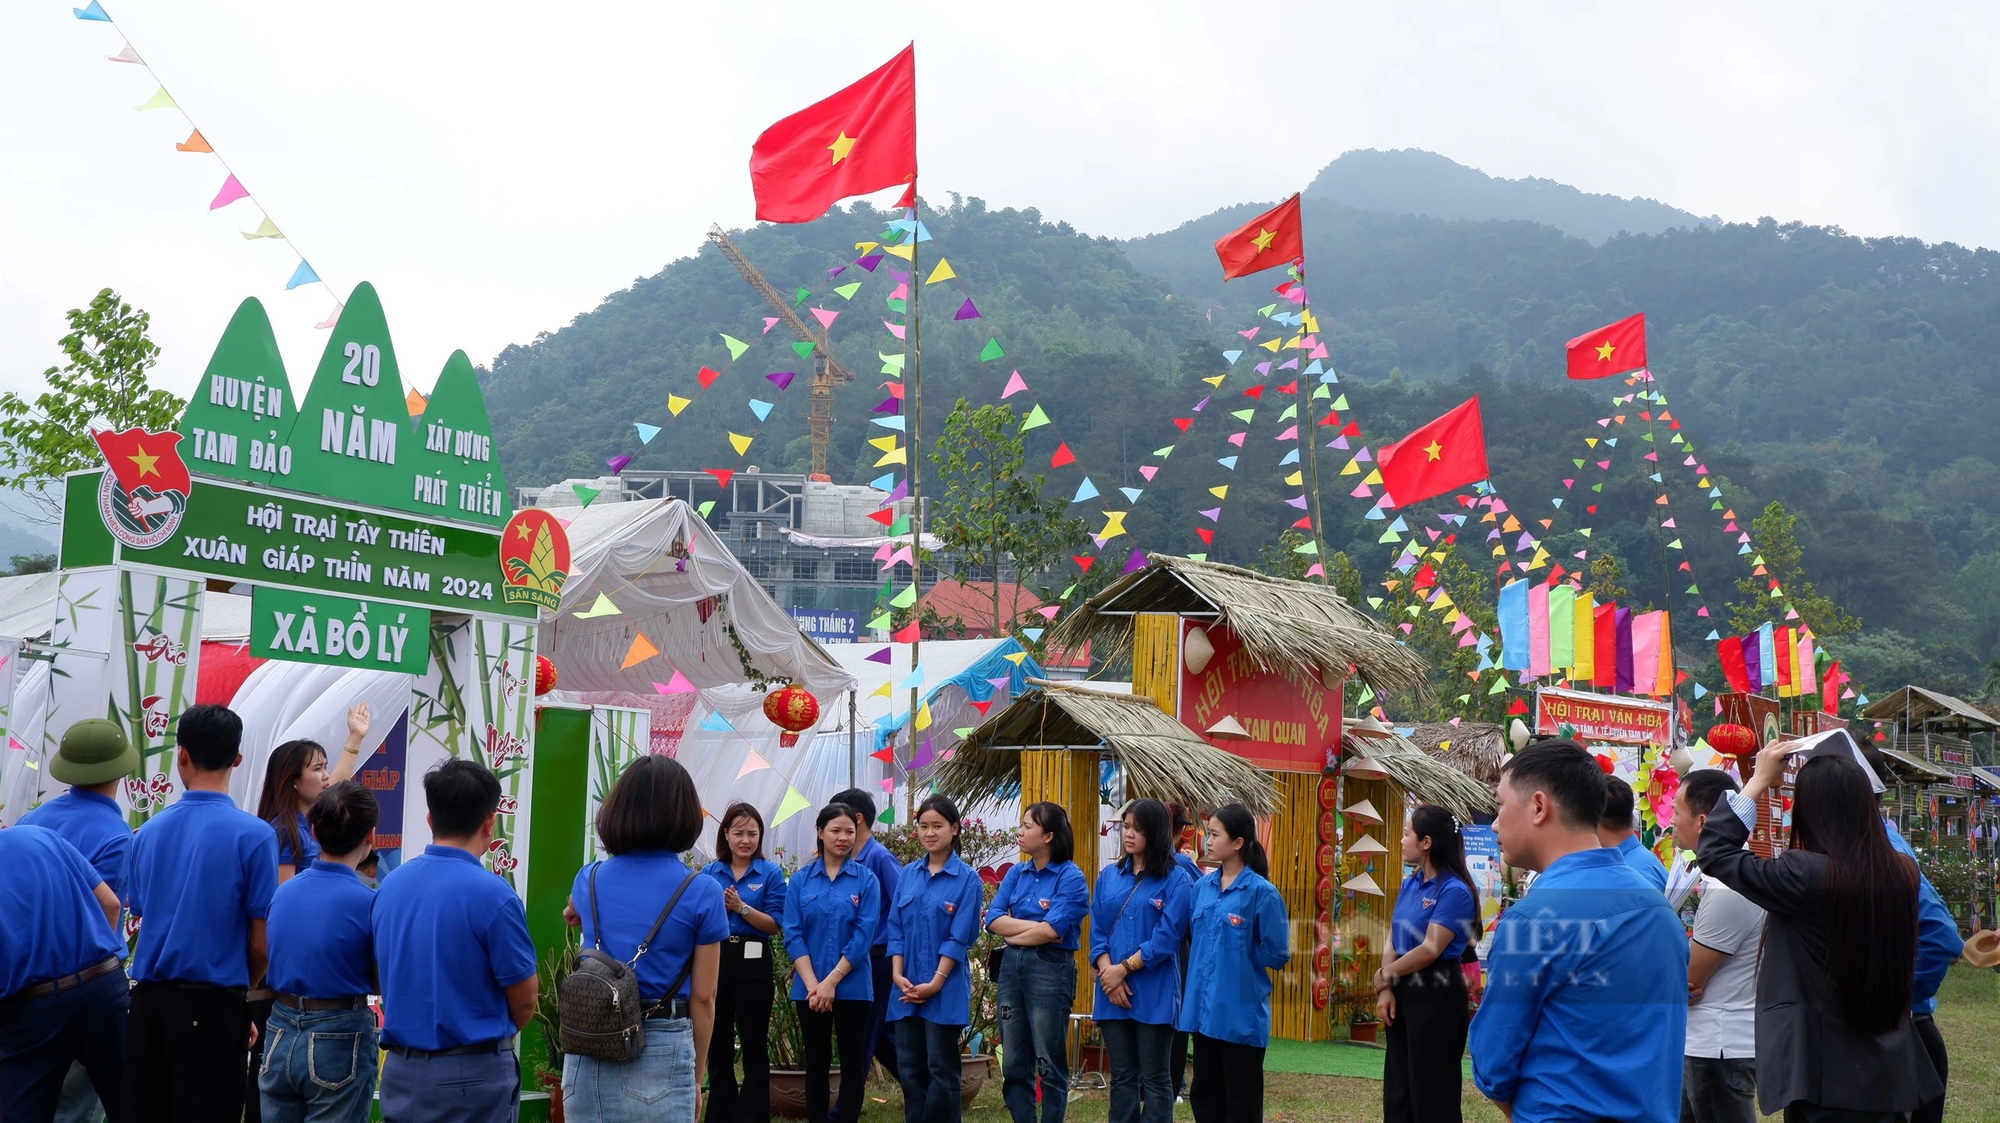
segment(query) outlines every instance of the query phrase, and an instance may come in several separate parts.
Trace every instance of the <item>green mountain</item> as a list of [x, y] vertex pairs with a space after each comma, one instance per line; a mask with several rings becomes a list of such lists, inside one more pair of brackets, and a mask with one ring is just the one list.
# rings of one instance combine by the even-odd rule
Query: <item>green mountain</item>
[[[1618, 558], [1634, 603], [1672, 604], [1680, 648], [1693, 652], [1710, 626], [1723, 630], [1749, 565], [1670, 438], [1691, 440], [1742, 528], [1773, 499], [1797, 514], [1806, 576], [1862, 620], [1865, 630], [1830, 645], [1872, 689], [1917, 681], [1976, 697], [2000, 651], [2000, 473], [1980, 408], [2000, 390], [2000, 254], [1777, 222], [1705, 224], [1656, 203], [1609, 209], [1583, 194], [1535, 188], [1553, 210], [1526, 210], [1499, 180], [1480, 211], [1454, 164], [1398, 154], [1406, 179], [1431, 166], [1439, 182], [1406, 198], [1461, 199], [1457, 214], [1539, 214], [1550, 221], [1392, 213], [1338, 201], [1385, 202], [1354, 185], [1385, 182], [1350, 153], [1305, 193], [1309, 290], [1349, 410], [1371, 448], [1479, 393], [1497, 492], [1538, 537], [1542, 517], [1558, 520], [1546, 544], [1557, 564], [1586, 548]], [[1145, 489], [1125, 523], [1144, 549], [1199, 552], [1196, 528], [1215, 528], [1211, 557], [1253, 564], [1299, 513], [1286, 505], [1276, 411], [1295, 397], [1243, 401], [1254, 347], [1232, 368], [1221, 352], [1246, 346], [1239, 330], [1279, 331], [1256, 310], [1277, 300], [1278, 271], [1222, 285], [1210, 247], [1215, 237], [1268, 204], [1247, 204], [1129, 243], [1090, 237], [1030, 210], [999, 210], [958, 197], [925, 215], [922, 275], [944, 254], [959, 280], [922, 289], [924, 428], [935, 435], [953, 400], [994, 401], [1015, 369], [1043, 407], [1056, 424], [1028, 437], [1031, 458], [1067, 440], [1080, 463], [1049, 472], [1051, 493], [1071, 494], [1085, 471], [1106, 496], [1120, 486]], [[707, 246], [612, 296], [559, 331], [504, 350], [481, 375], [511, 479], [527, 484], [600, 473], [607, 457], [635, 453], [637, 467], [805, 469], [805, 377], [782, 393], [763, 374], [801, 369], [782, 327], [760, 335], [768, 310], [719, 253]], [[841, 313], [830, 331], [836, 356], [859, 376], [837, 393], [833, 475], [843, 483], [873, 478], [880, 356], [901, 351], [882, 326], [897, 258], [868, 273], [855, 266], [856, 244], [878, 240], [888, 216], [862, 206], [799, 227], [762, 226], [731, 235], [778, 288], [810, 290], [802, 304]], [[1642, 309], [1649, 315], [1651, 366], [1674, 420], [1655, 427], [1660, 461], [1641, 461], [1646, 402], [1610, 403], [1633, 386], [1564, 380], [1564, 340]], [[1318, 450], [1328, 548], [1346, 551], [1372, 595], [1397, 552], [1340, 471], [1349, 453]], [[1431, 504], [1411, 531], [1453, 533], [1490, 578], [1488, 526], [1443, 527]], [[1219, 485], [1230, 487], [1219, 524], [1198, 517]], [[1657, 527], [1660, 488], [1669, 490], [1674, 528]], [[755, 397], [777, 406], [761, 426], [744, 403]], [[728, 447], [729, 432], [756, 437], [743, 459]], [[642, 449], [633, 422], [667, 426]], [[733, 364], [723, 332], [751, 344]], [[667, 394], [695, 399], [670, 421]], [[722, 376], [696, 395], [703, 364]], [[952, 318], [969, 294], [979, 318]], [[1256, 407], [1246, 431], [1227, 412]], [[1595, 237], [1614, 223], [1646, 231]], [[1199, 380], [1232, 370], [1219, 391]], [[1006, 357], [979, 359], [994, 338]], [[831, 290], [860, 279], [850, 300]], [[1617, 452], [1584, 442], [1618, 438]]]

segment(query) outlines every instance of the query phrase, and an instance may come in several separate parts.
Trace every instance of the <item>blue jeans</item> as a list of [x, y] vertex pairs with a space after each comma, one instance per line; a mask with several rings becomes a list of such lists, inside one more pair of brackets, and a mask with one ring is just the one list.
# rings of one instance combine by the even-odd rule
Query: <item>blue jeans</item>
[[645, 1022], [645, 1049], [628, 1064], [575, 1055], [565, 1055], [562, 1079], [565, 1118], [579, 1123], [694, 1123], [696, 1106], [696, 1060], [692, 1021], [687, 1018], [652, 1018]]
[[998, 1008], [1002, 1046], [1003, 1097], [1014, 1123], [1036, 1123], [1037, 1081], [1040, 1088], [1040, 1123], [1062, 1123], [1065, 1116], [1069, 1078], [1067, 1043], [1069, 1015], [1075, 1002], [1077, 967], [1075, 953], [1050, 944], [1031, 948], [1008, 947], [1004, 952], [998, 987]]
[[115, 970], [84, 983], [46, 996], [14, 999], [0, 1006], [0, 1118], [28, 1120], [49, 1119], [57, 1108], [60, 1094], [74, 1062], [83, 1066], [102, 1101], [111, 1105], [110, 1118], [115, 1121], [125, 1118], [127, 983], [124, 971]]
[[1171, 1123], [1173, 1112], [1172, 1071], [1170, 1053], [1175, 1034], [1172, 1025], [1144, 1023], [1129, 1019], [1109, 1019], [1097, 1022], [1110, 1063], [1108, 1123]]
[[520, 1062], [510, 1043], [496, 1052], [445, 1056], [407, 1056], [392, 1049], [383, 1065], [380, 1100], [382, 1123], [516, 1123], [520, 1093]]
[[378, 1033], [372, 1013], [366, 1009], [305, 1012], [276, 1003], [265, 1026], [265, 1045], [258, 1083], [263, 1123], [367, 1123], [373, 1103], [378, 1059]]
[[965, 1028], [959, 1025], [939, 1024], [914, 1016], [896, 1021], [894, 1039], [898, 1056], [898, 1074], [903, 1089], [905, 1123], [959, 1123], [962, 1114], [960, 1042]]

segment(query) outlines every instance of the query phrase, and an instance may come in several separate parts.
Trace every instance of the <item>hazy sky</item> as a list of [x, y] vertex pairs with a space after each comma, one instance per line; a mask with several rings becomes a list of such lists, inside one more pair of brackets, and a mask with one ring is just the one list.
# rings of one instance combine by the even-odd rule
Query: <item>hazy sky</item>
[[187, 126], [173, 111], [133, 112], [155, 89], [143, 68], [106, 62], [124, 31], [313, 266], [343, 293], [364, 279], [381, 289], [405, 375], [426, 388], [455, 347], [484, 364], [502, 347], [556, 329], [612, 291], [697, 249], [710, 222], [749, 223], [748, 146], [763, 126], [858, 77], [916, 39], [923, 189], [1038, 209], [1096, 235], [1148, 234], [1237, 201], [1280, 198], [1345, 149], [1421, 147], [1500, 176], [1545, 176], [1591, 191], [1654, 197], [1700, 214], [1835, 223], [1851, 231], [2000, 246], [1993, 187], [2000, 163], [1995, 23], [1986, 4], [1867, 5], [1494, 3], [1205, 5], [1087, 2], [529, 4], [354, 0], [312, 5], [225, 0], [105, 0], [118, 27], [74, 20], [70, 0], [4, 0], [0, 23], [0, 388], [37, 388], [69, 309], [109, 285], [153, 313], [162, 385], [187, 393], [237, 302], [252, 294], [267, 303], [297, 389], [317, 363], [332, 299], [318, 286], [283, 291], [297, 261], [285, 244], [241, 239], [261, 218], [249, 200], [206, 211], [226, 175], [215, 157], [175, 152]]

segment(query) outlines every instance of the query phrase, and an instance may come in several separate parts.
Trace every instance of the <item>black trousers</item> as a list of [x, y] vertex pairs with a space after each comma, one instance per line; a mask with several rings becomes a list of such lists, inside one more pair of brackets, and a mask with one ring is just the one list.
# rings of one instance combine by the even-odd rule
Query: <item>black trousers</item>
[[1192, 1035], [1193, 1053], [1189, 1101], [1196, 1123], [1261, 1123], [1264, 1094], [1264, 1047], [1230, 1043], [1196, 1033]]
[[123, 970], [114, 971], [56, 994], [0, 1002], [0, 1120], [43, 1123], [54, 1118], [61, 1090], [73, 1062], [83, 1066], [112, 1123], [120, 1123], [125, 1117], [127, 982]]
[[251, 1047], [246, 1071], [245, 1110], [242, 1123], [261, 1123], [261, 1094], [258, 1081], [266, 1045], [268, 1020], [275, 1003], [273, 998], [246, 1002], [247, 1016], [257, 1030], [257, 1039]]
[[1461, 964], [1454, 958], [1392, 981], [1396, 1007], [1393, 1020], [1387, 1025], [1383, 1101], [1385, 1123], [1462, 1123], [1462, 1064], [1469, 1026], [1467, 988]]
[[238, 1119], [244, 1110], [249, 1020], [244, 991], [191, 983], [143, 982], [132, 991], [128, 1025], [127, 1116], [136, 1123], [213, 1123]]
[[1905, 1123], [1908, 1117], [1902, 1113], [1880, 1113], [1831, 1108], [1808, 1104], [1803, 1101], [1797, 1101], [1786, 1106], [1782, 1117], [1785, 1123]]
[[[715, 1021], [710, 1043], [707, 1068], [710, 1088], [704, 1123], [768, 1123], [770, 1116], [769, 1091], [769, 1023], [774, 997], [774, 981], [768, 940], [748, 941], [733, 937], [723, 943], [718, 980]], [[738, 1086], [735, 1071], [735, 1042], [741, 1037], [743, 1080]], [[756, 945], [758, 958], [745, 958], [745, 948]]]
[[1932, 1015], [1913, 1015], [1912, 1023], [1942, 1083], [1947, 1084], [1947, 1092], [1933, 1101], [1921, 1105], [1911, 1115], [1911, 1123], [1942, 1123], [1945, 1100], [1948, 1094], [1948, 1082], [1949, 1060], [1946, 1045]]
[[831, 1013], [815, 1013], [804, 1000], [794, 1000], [804, 1037], [805, 1061], [805, 1104], [807, 1121], [827, 1119], [830, 1097], [830, 1071], [837, 1042], [842, 1079], [835, 1113], [838, 1123], [857, 1123], [861, 1112], [870, 1066], [867, 1035], [872, 1003], [867, 1000], [835, 1000]]

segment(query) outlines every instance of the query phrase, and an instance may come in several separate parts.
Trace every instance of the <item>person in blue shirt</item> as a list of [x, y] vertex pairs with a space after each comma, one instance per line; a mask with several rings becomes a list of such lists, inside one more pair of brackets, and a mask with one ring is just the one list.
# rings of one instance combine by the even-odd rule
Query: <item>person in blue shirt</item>
[[626, 1063], [573, 1054], [564, 1057], [562, 1087], [566, 1116], [582, 1123], [637, 1123], [661, 1119], [693, 1121], [714, 1020], [720, 944], [730, 931], [721, 884], [688, 868], [678, 858], [698, 837], [705, 817], [699, 795], [686, 769], [672, 757], [647, 755], [627, 764], [599, 809], [595, 825], [603, 848], [611, 857], [578, 871], [565, 915], [582, 925], [582, 944], [633, 965], [644, 1010], [644, 1050]]
[[1629, 782], [1614, 775], [1604, 775], [1602, 781], [1606, 790], [1605, 808], [1599, 821], [1596, 832], [1602, 846], [1615, 850], [1623, 862], [1638, 873], [1656, 889], [1664, 892], [1667, 882], [1667, 872], [1660, 859], [1641, 843], [1635, 821], [1636, 804], [1634, 791]]
[[1592, 755], [1571, 739], [1550, 739], [1521, 749], [1502, 770], [1493, 825], [1506, 864], [1538, 873], [1528, 892], [1500, 916], [1488, 956], [1485, 994], [1468, 1034], [1476, 1086], [1517, 1123], [1610, 1119], [1631, 1123], [1677, 1123], [1680, 1116], [1689, 950], [1686, 932], [1660, 892], [1597, 838], [1606, 792], [1603, 772]]
[[[1955, 920], [1919, 865], [1918, 944], [1912, 991], [1912, 1023], [1940, 1080], [1948, 1086], [1949, 1059], [1946, 1045], [1935, 1022], [1936, 993], [1950, 967], [1961, 955], [1965, 947]], [[1874, 774], [1878, 794], [1894, 782], [1885, 760], [1871, 748], [1859, 750]], [[1910, 1123], [1942, 1123], [1946, 1094], [1942, 1093], [1911, 1113]], [[1893, 849], [1915, 862], [1916, 855], [1889, 815], [1883, 814], [1883, 825]]]
[[941, 795], [932, 795], [919, 806], [914, 826], [924, 854], [901, 869], [889, 915], [892, 1000], [887, 1018], [901, 1023], [895, 1036], [906, 1123], [956, 1123], [962, 1115], [960, 1042], [970, 1018], [969, 950], [980, 936], [983, 881], [958, 855], [962, 816], [953, 801]]
[[262, 981], [267, 959], [266, 920], [276, 886], [276, 839], [269, 824], [237, 808], [228, 794], [232, 771], [240, 764], [241, 719], [220, 705], [195, 705], [184, 712], [177, 725], [176, 766], [184, 791], [176, 802], [154, 816], [137, 832], [127, 869], [127, 903], [140, 928], [131, 973], [134, 980], [129, 1021], [127, 1095], [133, 1118], [191, 1123], [238, 1118], [245, 1110], [248, 1049], [255, 1033], [246, 1002], [246, 989]]
[[[716, 998], [716, 1019], [708, 1051], [709, 1094], [705, 1114], [706, 1123], [769, 1123], [769, 1021], [775, 993], [770, 937], [780, 933], [786, 889], [783, 871], [763, 853], [764, 820], [753, 804], [736, 801], [722, 813], [714, 848], [719, 857], [702, 871], [723, 886], [724, 904], [729, 913], [729, 936], [722, 946]], [[743, 1075], [740, 1086], [736, 1077], [735, 1042], [741, 1037]]]
[[537, 961], [520, 897], [482, 862], [493, 842], [502, 790], [496, 775], [478, 761], [452, 757], [429, 770], [422, 778], [433, 842], [382, 880], [370, 913], [383, 1015], [382, 1042], [388, 1053], [381, 1072], [379, 1100], [383, 1123], [513, 1123], [519, 1105], [520, 1071], [512, 1039], [532, 1018], [538, 997]]
[[872, 1004], [872, 976], [867, 966], [883, 890], [875, 875], [853, 857], [863, 818], [859, 810], [838, 802], [827, 805], [816, 817], [817, 857], [794, 874], [786, 889], [782, 915], [785, 945], [794, 965], [790, 996], [796, 1007], [804, 1038], [806, 1120], [825, 1119], [830, 1099], [831, 1070], [836, 1039], [843, 1076], [838, 1103], [839, 1123], [855, 1123], [860, 1114], [870, 1059], [866, 1051], [868, 1023]]
[[1423, 805], [1410, 812], [1402, 837], [1402, 855], [1416, 867], [1402, 882], [1391, 920], [1391, 960], [1376, 970], [1373, 981], [1378, 1009], [1387, 1035], [1383, 1097], [1385, 1123], [1457, 1123], [1462, 1117], [1462, 1065], [1469, 1020], [1466, 980], [1460, 958], [1480, 928], [1478, 898], [1465, 859], [1463, 839], [1456, 818], [1442, 807]]
[[[79, 850], [122, 903], [125, 871], [135, 836], [116, 798], [121, 781], [139, 770], [140, 756], [117, 723], [99, 717], [76, 722], [64, 733], [57, 756], [47, 764], [50, 777], [71, 786], [67, 792], [29, 811], [18, 823], [50, 829]], [[74, 1063], [64, 1082], [56, 1118], [60, 1121], [94, 1121], [103, 1117], [103, 1108], [82, 1065]], [[121, 915], [114, 927], [123, 935], [121, 904]]]
[[373, 849], [381, 810], [371, 791], [351, 779], [326, 787], [308, 813], [309, 828], [321, 846], [321, 856], [276, 890], [268, 922], [270, 962], [266, 983], [278, 993], [264, 1031], [263, 1061], [257, 1076], [263, 1123], [367, 1123], [373, 1103], [379, 1050], [377, 1027], [366, 997], [376, 991], [374, 948], [370, 916], [375, 892], [362, 884], [356, 867]]
[[[1181, 803], [1169, 801], [1166, 805], [1172, 824], [1176, 864], [1189, 877], [1190, 889], [1205, 875], [1196, 859], [1195, 844], [1191, 839], [1190, 830], [1195, 820]], [[1188, 1034], [1176, 1028], [1171, 1046], [1171, 1060], [1174, 1098], [1178, 1101], [1184, 1096], [1189, 1048]], [[1186, 987], [1189, 941], [1184, 935], [1180, 951], [1178, 966], [1182, 991]]]
[[106, 719], [94, 718], [75, 722], [63, 735], [58, 754], [48, 765], [49, 776], [71, 786], [67, 792], [26, 813], [18, 824], [40, 826], [59, 834], [79, 851], [122, 902], [126, 867], [135, 836], [116, 798], [121, 781], [138, 770], [141, 757], [120, 726]]
[[1089, 888], [1083, 873], [1073, 860], [1074, 840], [1068, 816], [1059, 804], [1043, 801], [1025, 808], [1017, 842], [1025, 858], [1008, 870], [985, 913], [984, 927], [1006, 941], [996, 986], [1002, 1052], [1003, 1097], [1014, 1123], [1035, 1123], [1038, 1085], [1041, 1123], [1061, 1123], [1065, 1116], [1069, 1076], [1067, 1042], [1069, 1013], [1075, 1000], [1080, 927], [1089, 907]]
[[[888, 1017], [894, 991], [887, 948], [891, 900], [903, 866], [871, 832], [877, 817], [873, 795], [859, 788], [850, 788], [833, 796], [831, 802], [847, 804], [860, 812], [862, 825], [853, 858], [874, 874], [882, 889], [881, 912], [876, 925], [869, 966], [873, 996], [867, 1039], [867, 1055], [880, 1063], [892, 1076], [898, 1072], [900, 1061], [895, 1039], [895, 1027]], [[830, 1115], [824, 1123], [837, 1123]]]
[[1174, 859], [1174, 834], [1167, 806], [1156, 800], [1140, 798], [1127, 806], [1122, 817], [1122, 860], [1100, 872], [1092, 898], [1090, 956], [1098, 983], [1092, 1014], [1102, 1036], [1110, 1066], [1109, 1123], [1170, 1123], [1173, 1109], [1171, 1050], [1180, 998], [1180, 948], [1187, 932], [1192, 882]]
[[1270, 1038], [1272, 974], [1290, 961], [1289, 922], [1283, 897], [1268, 880], [1268, 859], [1256, 835], [1255, 817], [1241, 804], [1218, 807], [1207, 822], [1207, 856], [1220, 864], [1194, 887], [1190, 909], [1191, 944], [1189, 976], [1199, 982], [1184, 997], [1176, 1025], [1193, 1035], [1193, 1068], [1188, 1097], [1196, 1123], [1256, 1123], [1262, 1118], [1265, 1052]]
[[52, 1118], [71, 1063], [81, 1063], [113, 1123], [127, 1119], [125, 1030], [128, 1004], [123, 941], [114, 930], [121, 909], [103, 878], [75, 847], [53, 832], [33, 825], [19, 825], [0, 833], [0, 921], [0, 1118], [38, 1123]]

